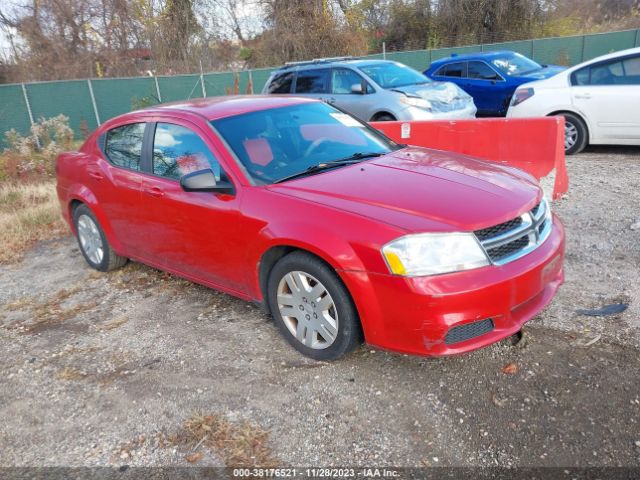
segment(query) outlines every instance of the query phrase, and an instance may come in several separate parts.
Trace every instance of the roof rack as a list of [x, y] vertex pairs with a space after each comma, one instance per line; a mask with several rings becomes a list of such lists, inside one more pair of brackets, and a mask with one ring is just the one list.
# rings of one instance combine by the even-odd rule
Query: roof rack
[[359, 59], [362, 57], [346, 56], [337, 56], [339, 57], [334, 57], [318, 58], [311, 60], [302, 61], [286, 62], [284, 67], [291, 67], [301, 65], [315, 64], [322, 63], [326, 63], [338, 61], [353, 60]]

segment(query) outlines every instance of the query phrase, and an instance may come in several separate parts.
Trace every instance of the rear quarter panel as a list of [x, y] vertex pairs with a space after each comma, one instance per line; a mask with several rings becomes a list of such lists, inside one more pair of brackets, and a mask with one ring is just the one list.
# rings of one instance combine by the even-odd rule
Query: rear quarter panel
[[101, 207], [95, 194], [88, 185], [86, 166], [95, 159], [97, 145], [95, 141], [96, 133], [85, 142], [78, 152], [63, 152], [56, 159], [57, 192], [63, 217], [67, 222], [71, 230], [75, 234], [75, 228], [73, 224], [72, 209], [75, 200], [87, 205], [95, 215], [112, 247], [119, 253], [122, 251], [122, 246], [115, 235], [109, 220]]

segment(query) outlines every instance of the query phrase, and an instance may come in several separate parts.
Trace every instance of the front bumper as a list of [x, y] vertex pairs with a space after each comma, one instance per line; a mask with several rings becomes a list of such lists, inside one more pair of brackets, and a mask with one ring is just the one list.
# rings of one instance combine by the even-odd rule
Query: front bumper
[[[483, 347], [514, 334], [550, 302], [564, 280], [564, 227], [554, 215], [552, 232], [545, 242], [528, 255], [503, 266], [490, 266], [464, 272], [427, 277], [409, 278], [380, 274], [367, 274], [366, 282], [361, 274], [348, 279], [347, 283], [352, 292], [361, 317], [367, 343], [389, 350], [419, 355], [438, 356], [463, 353]], [[451, 342], [451, 336], [447, 340], [447, 333], [454, 328], [482, 321], [490, 318], [494, 328], [478, 335], [461, 341]]]
[[434, 120], [445, 120], [464, 119], [475, 118], [477, 110], [472, 101], [467, 106], [461, 109], [444, 112], [432, 112], [416, 107], [410, 106], [399, 112], [398, 119], [400, 121]]

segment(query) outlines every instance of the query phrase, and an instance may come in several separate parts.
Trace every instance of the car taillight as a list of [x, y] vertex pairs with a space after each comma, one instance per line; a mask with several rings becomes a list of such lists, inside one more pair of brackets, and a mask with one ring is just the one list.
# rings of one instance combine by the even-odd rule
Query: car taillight
[[534, 88], [527, 88], [525, 89], [521, 89], [516, 91], [512, 97], [511, 106], [515, 106], [523, 102], [534, 95]]

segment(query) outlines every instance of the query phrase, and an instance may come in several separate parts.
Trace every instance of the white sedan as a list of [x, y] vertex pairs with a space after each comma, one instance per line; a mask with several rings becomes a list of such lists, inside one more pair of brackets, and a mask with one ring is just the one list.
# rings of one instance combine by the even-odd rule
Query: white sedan
[[640, 48], [634, 48], [602, 56], [575, 66], [547, 79], [528, 83], [518, 87], [512, 98], [507, 117], [536, 117], [562, 114], [565, 118], [565, 153], [572, 154], [579, 152], [589, 144], [640, 145]]

